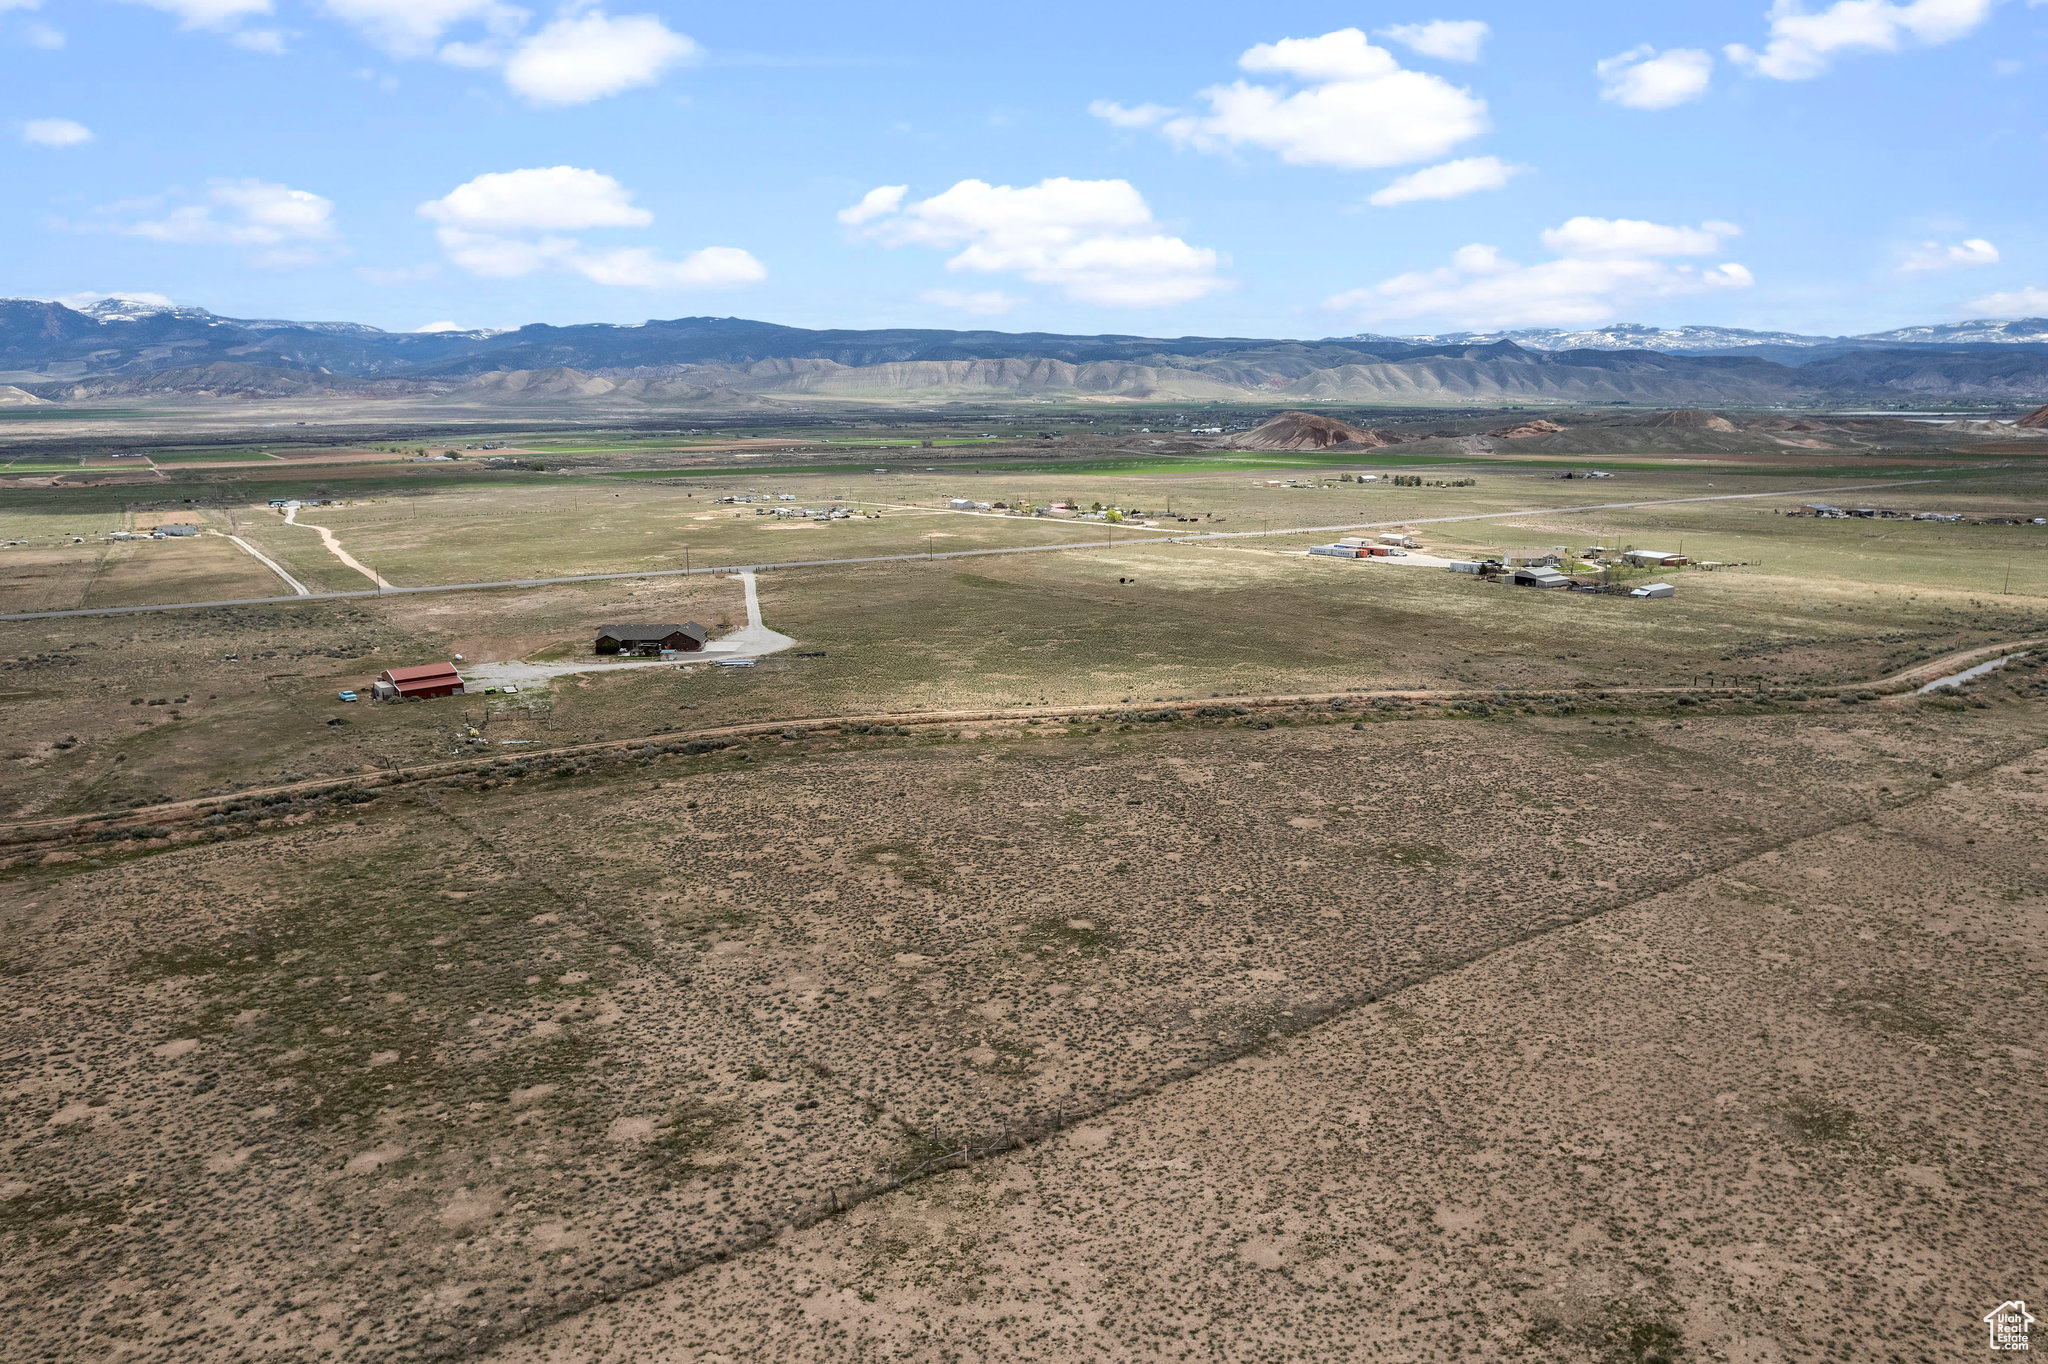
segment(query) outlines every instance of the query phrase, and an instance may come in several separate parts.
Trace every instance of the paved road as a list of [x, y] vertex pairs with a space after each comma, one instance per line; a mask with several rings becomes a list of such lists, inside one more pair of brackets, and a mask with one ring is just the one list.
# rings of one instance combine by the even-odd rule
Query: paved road
[[1737, 494], [1722, 494], [1560, 507], [1533, 507], [1500, 512], [1247, 531], [1216, 531], [1171, 535], [1158, 539], [1107, 540], [949, 551], [621, 572], [422, 586], [386, 587], [378, 591], [316, 593], [299, 597], [272, 597], [0, 614], [0, 622], [124, 615], [154, 612], [360, 599], [370, 597], [535, 587], [588, 582], [660, 578], [779, 569], [825, 568], [923, 560], [932, 561], [1105, 548], [1117, 544], [1130, 548], [1159, 544], [1190, 544], [1305, 534], [1326, 534], [1545, 515], [1551, 516], [1716, 501], [1835, 496], [1850, 492], [1939, 481], [1923, 479], [1899, 480]]

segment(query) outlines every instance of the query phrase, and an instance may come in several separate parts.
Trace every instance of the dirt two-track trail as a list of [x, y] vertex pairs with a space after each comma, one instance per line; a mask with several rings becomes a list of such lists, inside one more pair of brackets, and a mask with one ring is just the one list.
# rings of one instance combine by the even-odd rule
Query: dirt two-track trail
[[[620, 751], [655, 743], [681, 743], [696, 739], [744, 738], [779, 733], [793, 726], [879, 724], [927, 727], [971, 723], [1022, 723], [1031, 720], [1101, 714], [1117, 707], [1098, 705], [1030, 705], [1002, 709], [902, 710], [836, 715], [793, 715], [768, 720], [544, 748], [536, 746], [531, 752], [557, 758]], [[310, 779], [112, 811], [0, 822], [0, 830], [28, 831], [70, 826], [111, 818], [145, 821], [235, 800], [259, 799], [268, 795], [309, 793], [361, 785], [366, 780], [414, 780], [446, 775], [493, 764], [502, 755], [486, 754], [431, 763], [402, 765], [376, 774]], [[1202, 704], [1268, 708], [1340, 700], [1454, 700], [1491, 695], [1484, 689], [1390, 689], [1373, 691], [1291, 692], [1214, 698]], [[2048, 640], [2029, 639], [1962, 650], [1879, 679], [1838, 684], [1841, 690], [1888, 688], [1941, 676], [1948, 670], [1990, 657], [2038, 648]], [[1701, 693], [1701, 689], [1684, 686], [1602, 686], [1596, 690], [1608, 696], [1646, 698]], [[1718, 689], [1722, 694], [1739, 695], [1739, 689]]]

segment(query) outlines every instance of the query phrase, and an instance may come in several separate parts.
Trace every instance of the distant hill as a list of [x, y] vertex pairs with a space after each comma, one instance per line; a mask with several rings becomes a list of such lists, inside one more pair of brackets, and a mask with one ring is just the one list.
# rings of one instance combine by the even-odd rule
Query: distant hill
[[0, 299], [0, 381], [42, 399], [64, 402], [136, 396], [251, 400], [339, 396], [432, 398], [474, 404], [726, 405], [788, 399], [913, 402], [948, 398], [1119, 398], [1163, 401], [1538, 404], [1707, 407], [1919, 402], [1966, 398], [2035, 405], [2048, 398], [2048, 320], [1949, 324], [1861, 339], [1727, 329], [1614, 327], [1594, 331], [1316, 340], [1027, 333], [914, 329], [809, 330], [738, 318], [686, 317], [638, 324], [530, 325], [519, 329], [393, 333], [355, 323], [226, 318], [202, 309], [111, 299], [76, 310], [54, 302]]
[[1661, 414], [1645, 423], [1650, 426], [1694, 430], [1708, 430], [1724, 432], [1734, 431], [1736, 427], [1727, 418], [1696, 409], [1680, 409]]
[[1279, 414], [1238, 438], [1233, 444], [1242, 449], [1287, 451], [1369, 449], [1384, 447], [1404, 438], [1397, 433], [1359, 428], [1327, 415], [1293, 411]]
[[1650, 350], [1674, 354], [1730, 354], [1784, 351], [1827, 351], [1934, 346], [2021, 345], [2048, 346], [2048, 317], [2005, 320], [1989, 319], [1905, 328], [1852, 336], [1827, 336], [1703, 326], [1657, 328], [1628, 324], [1586, 330], [1526, 329], [1498, 332], [1465, 332], [1426, 336], [1390, 337], [1367, 334], [1346, 339], [1351, 342], [1396, 341], [1407, 344], [1477, 345], [1507, 340], [1531, 350]]

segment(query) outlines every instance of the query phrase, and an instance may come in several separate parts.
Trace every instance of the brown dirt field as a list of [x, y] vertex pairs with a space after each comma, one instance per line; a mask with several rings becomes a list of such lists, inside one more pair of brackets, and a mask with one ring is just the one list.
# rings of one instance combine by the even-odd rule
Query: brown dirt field
[[[1584, 717], [1353, 722], [1351, 711], [1302, 711], [1277, 730], [1181, 724], [927, 742], [859, 734], [752, 744], [748, 757], [641, 752], [604, 767], [536, 759], [347, 806], [250, 805], [181, 840], [134, 839], [4, 873], [7, 1104], [0, 1108], [0, 1297], [26, 1357], [381, 1359], [468, 1356], [635, 1288], [730, 1285], [730, 1320], [780, 1332], [777, 1354], [1143, 1354], [1155, 1344], [1277, 1359], [1285, 1342], [1322, 1356], [1375, 1327], [1359, 1313], [1378, 1301], [1439, 1314], [1449, 1285], [1564, 1350], [1616, 1321], [1711, 1336], [1658, 1268], [1675, 1239], [1628, 1201], [1730, 1171], [1728, 1220], [1697, 1232], [1715, 1252], [1779, 1234], [1766, 1201], [1853, 1177], [1855, 1227], [1930, 1213], [1837, 1151], [1882, 1137], [1882, 1170], [1926, 1167], [1981, 1200], [2036, 1116], [1927, 1134], [1984, 1047], [2027, 1047], [2039, 966], [2009, 947], [1989, 972], [1965, 965], [2039, 919], [2031, 782], [2002, 770], [2048, 740], [2031, 670], [1985, 704], [1625, 723]], [[806, 1242], [746, 1248], [937, 1151], [1052, 1120], [1110, 1133], [1085, 1160], [1064, 1140], [1002, 1172], [915, 1186], [817, 1234], [862, 1237], [863, 1281], [790, 1260], [782, 1295], [758, 1286]], [[623, 1358], [746, 1357], [744, 1342], [650, 1295], [614, 1318]], [[1943, 1221], [1957, 1266], [1986, 1277], [2040, 1205], [2003, 1184], [2008, 1229]], [[1761, 1017], [1789, 1057], [1847, 1058], [1775, 1099], [1747, 1068], [1778, 1052], [1742, 1030]], [[1097, 1160], [1121, 1202], [1077, 1166], [1069, 1195], [1030, 1172]], [[603, 1342], [573, 1325], [542, 1341], [577, 1359]], [[1936, 1048], [1934, 1059], [1888, 1070], [1895, 1037]], [[1869, 832], [1897, 827], [1921, 840], [1901, 863]], [[1796, 1248], [1852, 1246], [1824, 1217]], [[959, 1188], [989, 1192], [988, 1215], [951, 1213]], [[1376, 995], [1409, 1011], [1343, 1012]], [[1511, 988], [1484, 973], [1527, 961]], [[1472, 1221], [1482, 1181], [1502, 1192]], [[1236, 1325], [1200, 1325], [1222, 1303]]]
[[109, 545], [79, 604], [85, 607], [117, 606], [167, 601], [216, 600], [286, 595], [291, 591], [272, 571], [223, 536], [203, 535], [160, 541], [132, 541]]
[[1949, 787], [1943, 795], [1768, 851], [1672, 891], [1504, 950], [1300, 1037], [1121, 1107], [1030, 1150], [898, 1192], [652, 1291], [607, 1303], [491, 1355], [500, 1364], [691, 1361], [775, 1359], [1503, 1359], [1585, 1361], [1963, 1358], [1983, 1348], [1979, 1316], [2010, 1297], [2039, 1296], [2048, 1196], [2042, 1180], [2048, 907], [2041, 878], [2048, 750]]

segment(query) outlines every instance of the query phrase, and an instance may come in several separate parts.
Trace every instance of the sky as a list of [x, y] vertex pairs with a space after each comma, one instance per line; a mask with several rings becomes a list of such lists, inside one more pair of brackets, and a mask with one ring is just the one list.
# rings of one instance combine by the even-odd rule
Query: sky
[[1645, 322], [1850, 334], [1931, 322], [2047, 314], [2048, 0], [1553, 0], [1549, 3], [1150, 3], [700, 5], [634, 0], [0, 0], [0, 295], [83, 302], [109, 293], [151, 296], [234, 316], [358, 321], [394, 330], [735, 315], [806, 327], [952, 327], [1093, 333], [1323, 337]]

